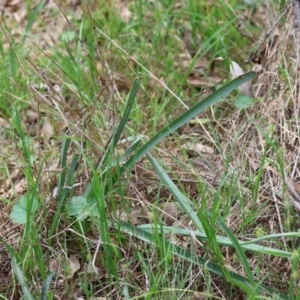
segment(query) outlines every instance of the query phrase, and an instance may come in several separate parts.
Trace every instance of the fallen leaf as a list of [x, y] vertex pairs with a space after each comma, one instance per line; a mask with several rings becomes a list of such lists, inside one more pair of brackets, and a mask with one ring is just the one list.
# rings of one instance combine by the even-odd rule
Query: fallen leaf
[[49, 269], [50, 271], [55, 273], [59, 276], [65, 279], [71, 279], [76, 272], [80, 269], [80, 265], [79, 261], [76, 257], [75, 255], [71, 255], [68, 259], [63, 259], [59, 257], [57, 258], [50, 258], [49, 265]]
[[29, 122], [33, 122], [37, 120], [38, 118], [38, 113], [32, 110], [28, 109], [26, 112], [26, 121]]
[[21, 194], [25, 192], [27, 188], [27, 181], [23, 178], [22, 177], [14, 186], [14, 187], [7, 191], [4, 196], [6, 198], [10, 198], [12, 195], [17, 194]]
[[0, 0], [0, 12], [2, 12], [6, 6], [7, 0]]
[[54, 126], [55, 126], [55, 130], [54, 130], [57, 135], [62, 135], [66, 128], [68, 128], [68, 123], [65, 121], [59, 121], [61, 122], [56, 122]]
[[1, 117], [0, 118], [0, 128], [10, 129], [8, 128], [10, 128], [10, 124], [9, 124], [8, 120]]
[[[230, 65], [230, 71], [234, 80], [236, 78], [239, 76], [243, 75], [244, 73], [244, 71], [242, 69], [236, 62], [232, 61]], [[245, 83], [238, 88], [241, 94], [251, 97], [252, 97], [252, 93], [250, 91], [250, 83], [249, 81]]]
[[293, 185], [294, 189], [300, 194], [300, 185], [299, 184], [295, 182], [291, 179], [288, 178], [289, 182]]
[[58, 275], [62, 275], [63, 271], [62, 273], [61, 263], [59, 259], [57, 258], [50, 258], [49, 263], [49, 271], [52, 272], [53, 272]]
[[206, 145], [204, 145], [200, 143], [196, 143], [193, 145], [193, 149], [198, 152], [210, 154], [213, 154], [214, 153], [214, 149], [213, 148]]
[[194, 151], [198, 153], [200, 152], [204, 154], [214, 154], [214, 149], [212, 147], [205, 145], [204, 145], [200, 143], [187, 143], [183, 145], [180, 147], [187, 150], [191, 150]]
[[260, 163], [258, 160], [251, 158], [249, 158], [249, 164], [251, 169], [253, 173], [256, 173], [259, 169], [261, 164]]
[[207, 118], [196, 118], [198, 119], [194, 119], [190, 120], [189, 124], [191, 125], [206, 124], [210, 122], [211, 120]]
[[163, 214], [163, 216], [167, 224], [169, 225], [173, 224], [176, 220], [180, 212], [178, 207], [175, 203], [169, 202], [164, 204], [163, 204], [162, 208]]
[[125, 92], [129, 91], [132, 85], [132, 83], [129, 78], [126, 77], [122, 75], [117, 75], [113, 77], [113, 81], [116, 86], [117, 90], [120, 92]]
[[68, 277], [68, 279], [72, 278], [75, 273], [80, 269], [80, 265], [79, 261], [76, 257], [75, 255], [71, 255], [69, 258], [70, 268], [71, 271]]
[[26, 10], [26, 6], [24, 2], [19, 0], [13, 0], [15, 1], [10, 1], [8, 2], [8, 6], [6, 7], [8, 12], [9, 12], [14, 15], [15, 20], [19, 23], [25, 18], [27, 13]]
[[94, 273], [98, 274], [99, 272], [99, 268], [93, 266], [92, 262], [88, 262], [90, 263], [85, 264], [86, 269], [86, 273], [89, 274], [96, 274]]
[[49, 119], [49, 118], [46, 117], [43, 124], [41, 131], [42, 135], [47, 139], [45, 140], [49, 140], [54, 134], [53, 126], [52, 125]]
[[125, 22], [123, 23], [128, 23], [130, 19], [132, 14], [130, 10], [129, 11], [128, 6], [123, 5], [120, 10], [120, 15], [121, 19]]
[[95, 281], [106, 276], [106, 272], [104, 266], [101, 268], [95, 266], [94, 267], [92, 262], [87, 262], [89, 263], [84, 263], [82, 270], [82, 274], [83, 272], [85, 277], [86, 276], [90, 281]]
[[207, 87], [213, 87], [216, 85], [221, 83], [222, 82], [222, 78], [218, 77], [198, 77], [200, 78], [195, 77], [191, 77], [187, 79], [188, 84], [189, 84], [196, 87], [206, 86]]

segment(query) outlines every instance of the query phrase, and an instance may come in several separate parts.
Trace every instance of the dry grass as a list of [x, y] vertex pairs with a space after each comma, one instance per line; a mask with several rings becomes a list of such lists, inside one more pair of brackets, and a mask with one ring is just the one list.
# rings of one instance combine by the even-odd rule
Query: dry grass
[[[203, 86], [204, 77], [193, 74], [197, 87], [184, 83], [177, 94], [177, 86], [181, 81], [171, 72], [169, 78], [162, 68], [166, 66], [152, 54], [156, 51], [155, 47], [147, 44], [147, 32], [145, 32], [145, 49], [151, 48], [154, 52], [140, 54], [138, 44], [127, 50], [120, 42], [121, 36], [115, 39], [131, 58], [116, 48], [112, 42], [94, 33], [99, 43], [94, 57], [90, 57], [89, 42], [82, 41], [79, 57], [77, 43], [72, 42], [65, 48], [58, 36], [70, 29], [70, 24], [56, 11], [53, 15], [61, 22], [60, 31], [50, 37], [49, 32], [41, 36], [33, 25], [34, 37], [21, 44], [22, 51], [29, 50], [24, 61], [23, 53], [16, 51], [18, 64], [23, 67], [8, 80], [19, 93], [6, 89], [5, 94], [15, 104], [20, 116], [24, 135], [31, 138], [28, 144], [33, 162], [29, 164], [22, 145], [14, 109], [0, 109], [2, 121], [9, 125], [1, 130], [0, 164], [4, 166], [0, 173], [0, 238], [10, 245], [19, 256], [28, 286], [37, 300], [43, 284], [43, 268], [59, 274], [52, 280], [50, 299], [246, 299], [246, 293], [205, 269], [174, 256], [163, 247], [148, 246], [138, 239], [121, 233], [118, 228], [109, 228], [108, 234], [114, 263], [108, 271], [108, 253], [103, 242], [104, 226], [97, 217], [92, 216], [81, 229], [76, 219], [62, 213], [52, 236], [48, 236], [58, 203], [54, 192], [62, 170], [60, 167], [62, 135], [73, 139], [68, 153], [68, 165], [76, 153], [81, 155], [71, 196], [82, 195], [92, 174], [92, 164], [97, 166], [122, 115], [127, 95], [136, 76], [142, 78], [142, 87], [127, 127], [113, 156], [123, 152], [130, 143], [127, 139], [138, 134], [151, 136], [186, 109], [177, 100], [190, 99], [185, 105], [191, 106], [213, 91], [214, 87]], [[264, 50], [257, 51], [258, 58], [260, 59], [260, 66], [250, 62], [242, 66], [245, 68], [263, 68], [263, 71], [250, 86], [257, 102], [243, 110], [237, 110], [232, 100], [215, 105], [181, 128], [152, 151], [181, 191], [191, 199], [195, 209], [211, 210], [218, 201], [217, 218], [222, 219], [238, 239], [246, 241], [256, 237], [299, 230], [298, 211], [300, 209], [299, 153], [299, 32], [296, 31], [292, 9], [277, 23], [280, 14], [275, 4], [261, 6], [251, 18], [261, 28], [259, 35], [263, 36], [263, 28], [267, 31], [277, 24], [264, 45]], [[105, 212], [108, 218], [131, 222], [133, 225], [164, 224], [190, 230], [195, 229], [190, 219], [174, 204], [175, 200], [170, 191], [161, 182], [148, 161], [143, 159], [134, 166], [130, 176], [121, 177], [117, 187], [110, 187], [109, 193], [103, 196], [106, 202]], [[298, 289], [298, 267], [293, 270], [290, 259], [263, 254], [245, 252], [255, 280], [288, 295], [291, 276], [296, 278], [295, 291]], [[30, 190], [36, 191], [42, 201], [32, 227], [39, 234], [29, 247], [23, 227], [12, 222], [9, 214], [16, 201]], [[21, 299], [21, 291], [9, 262], [10, 254], [4, 246], [0, 248], [0, 293], [11, 299]], [[220, 263], [218, 253], [210, 241], [201, 242], [195, 238], [180, 236], [169, 237], [177, 245], [199, 256]], [[186, 33], [187, 42], [177, 36], [182, 52], [173, 53], [173, 71], [181, 72], [183, 78], [187, 63], [193, 61], [188, 49], [192, 38]], [[243, 276], [247, 276], [235, 250], [225, 246], [220, 247], [224, 267]], [[204, 74], [220, 82], [229, 75], [225, 64], [212, 66], [211, 52], [199, 61], [206, 62]], [[300, 242], [294, 238], [273, 239], [263, 242], [265, 246], [293, 252]], [[163, 33], [156, 46], [170, 55], [167, 45], [167, 35]], [[246, 54], [233, 50], [231, 60], [237, 60], [240, 54], [244, 60], [250, 57], [250, 49]], [[248, 10], [236, 22], [237, 26], [250, 21]], [[128, 5], [115, 3], [120, 12], [126, 16]], [[59, 61], [68, 51], [75, 53], [72, 64], [66, 57]], [[220, 235], [225, 234], [212, 223], [208, 225]], [[151, 11], [144, 17], [147, 22], [153, 21]], [[278, 40], [272, 48], [269, 42], [278, 34]], [[71, 78], [73, 64], [79, 78]], [[183, 19], [176, 21], [173, 30], [176, 31]], [[128, 40], [138, 38], [138, 31], [128, 37]], [[112, 18], [118, 13], [111, 13], [107, 7], [105, 12]], [[257, 49], [260, 41], [247, 46]], [[157, 232], [153, 238], [165, 242]], [[179, 1], [174, 11], [185, 5]], [[31, 171], [33, 187], [28, 179]], [[126, 298], [126, 289], [130, 290], [130, 297]], [[67, 12], [70, 7], [60, 7]], [[101, 20], [105, 29], [108, 24]], [[3, 46], [8, 53], [9, 45]], [[52, 65], [51, 60], [60, 62]], [[34, 40], [38, 47], [32, 46]], [[170, 86], [171, 93], [165, 89]]]

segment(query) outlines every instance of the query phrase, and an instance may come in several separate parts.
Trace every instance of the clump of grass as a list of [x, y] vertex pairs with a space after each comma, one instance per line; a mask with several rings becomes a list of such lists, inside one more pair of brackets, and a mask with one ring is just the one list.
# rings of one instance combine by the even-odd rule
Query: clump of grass
[[[86, 298], [129, 299], [193, 299], [207, 297], [255, 299], [259, 297], [297, 300], [299, 250], [294, 243], [299, 237], [290, 186], [297, 190], [295, 171], [297, 166], [292, 164], [286, 152], [286, 136], [298, 135], [297, 118], [290, 110], [298, 106], [291, 94], [285, 95], [272, 90], [263, 95], [274, 109], [272, 114], [262, 101], [243, 111], [237, 111], [227, 97], [242, 84], [258, 76], [256, 91], [262, 96], [261, 82], [266, 81], [272, 88], [277, 77], [250, 72], [232, 81], [223, 82], [212, 89], [197, 89], [187, 85], [187, 79], [197, 62], [206, 59], [211, 63], [221, 55], [225, 62], [219, 71], [225, 79], [228, 68], [226, 60], [239, 56], [248, 41], [237, 42], [240, 36], [234, 25], [238, 20], [236, 10], [240, 9], [234, 1], [225, 5], [223, 0], [213, 6], [208, 3], [156, 3], [139, 1], [131, 4], [132, 19], [126, 25], [105, 2], [92, 16], [83, 18], [76, 28], [69, 27], [50, 54], [36, 46], [27, 48], [33, 23], [43, 6], [38, 6], [30, 16], [19, 46], [2, 52], [2, 59], [9, 57], [8, 69], [3, 70], [1, 114], [10, 121], [10, 128], [2, 132], [4, 139], [16, 145], [16, 153], [4, 152], [1, 181], [11, 180], [4, 187], [1, 205], [7, 221], [5, 235], [1, 233], [4, 247], [3, 253], [10, 253], [13, 269], [9, 276], [16, 276], [19, 288], [15, 288], [16, 283], [6, 286], [4, 296], [9, 297], [36, 299], [72, 298], [73, 293]], [[12, 220], [16, 222], [23, 223], [19, 234], [12, 235]], [[197, 157], [186, 147], [187, 141], [198, 146]], [[189, 57], [188, 68], [180, 64], [180, 57]], [[288, 104], [278, 113], [278, 103], [282, 98]], [[279, 74], [286, 74], [288, 65], [284, 59]], [[11, 160], [20, 171], [13, 176]], [[293, 86], [293, 73], [284, 77]], [[6, 35], [13, 47], [14, 37], [6, 31]], [[283, 280], [280, 268], [287, 270]], [[252, 31], [253, 25], [248, 24], [247, 30]], [[9, 215], [6, 211], [8, 206], [13, 212]], [[211, 154], [198, 150], [200, 146]], [[34, 134], [29, 130], [36, 127]]]

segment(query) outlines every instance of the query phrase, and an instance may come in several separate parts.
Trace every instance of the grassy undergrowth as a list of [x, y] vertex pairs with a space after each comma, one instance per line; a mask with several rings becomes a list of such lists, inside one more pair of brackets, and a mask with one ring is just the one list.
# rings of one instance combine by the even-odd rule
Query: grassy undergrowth
[[[300, 206], [298, 160], [299, 112], [296, 64], [299, 60], [298, 34], [293, 27], [293, 11], [288, 11], [277, 24], [278, 18], [287, 5], [283, 2], [263, 6], [261, 1], [168, 1], [94, 1], [72, 10], [71, 6], [49, 7], [43, 2], [28, 12], [27, 16], [20, 24], [12, 20], [2, 25], [1, 69], [0, 94], [1, 151], [0, 156], [0, 204], [1, 210], [0, 293], [3, 299], [299, 299], [299, 226], [297, 210]], [[265, 50], [260, 49], [258, 39], [275, 24], [280, 39], [275, 48], [271, 46], [275, 35], [270, 31]], [[231, 81], [230, 61], [237, 61], [248, 73]], [[255, 49], [265, 72], [251, 72], [255, 60], [250, 58]], [[240, 96], [241, 87], [251, 81], [251, 97]], [[86, 14], [77, 15], [82, 8]]]

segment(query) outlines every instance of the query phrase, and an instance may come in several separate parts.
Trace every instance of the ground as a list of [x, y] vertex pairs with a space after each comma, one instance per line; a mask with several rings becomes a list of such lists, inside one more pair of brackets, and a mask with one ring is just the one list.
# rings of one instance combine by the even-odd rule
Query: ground
[[275, 1], [271, 3], [258, 0], [178, 1], [174, 0], [148, 1], [32, 1], [0, 1], [1, 19], [0, 148], [0, 296], [6, 299], [299, 299], [299, 212], [300, 208], [299, 139], [299, 78], [300, 44], [297, 17], [297, 1]]

